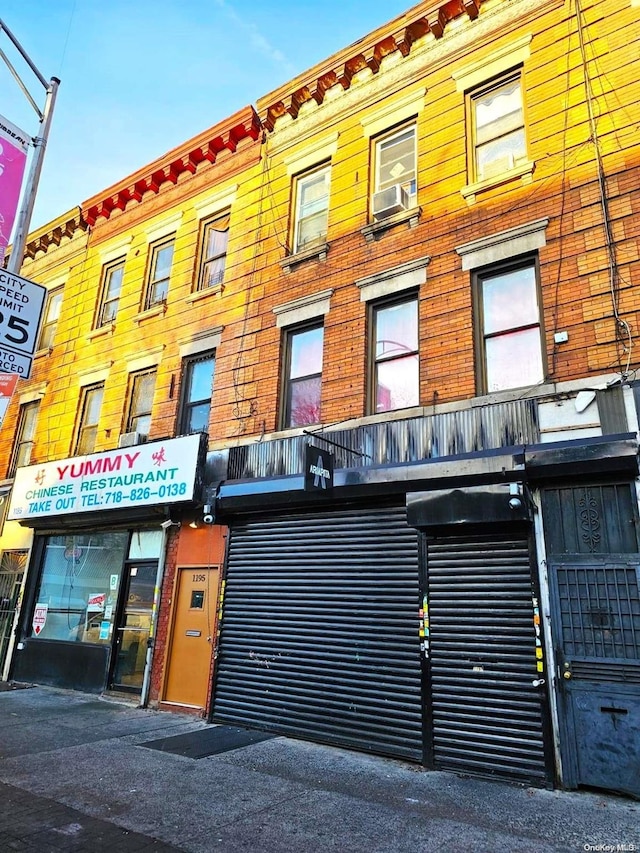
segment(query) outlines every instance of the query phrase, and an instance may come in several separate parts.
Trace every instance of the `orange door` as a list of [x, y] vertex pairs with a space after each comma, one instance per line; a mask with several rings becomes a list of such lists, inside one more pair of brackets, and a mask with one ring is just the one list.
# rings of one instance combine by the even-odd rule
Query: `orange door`
[[178, 569], [178, 589], [163, 701], [192, 707], [205, 708], [207, 699], [220, 577], [219, 568], [189, 568]]

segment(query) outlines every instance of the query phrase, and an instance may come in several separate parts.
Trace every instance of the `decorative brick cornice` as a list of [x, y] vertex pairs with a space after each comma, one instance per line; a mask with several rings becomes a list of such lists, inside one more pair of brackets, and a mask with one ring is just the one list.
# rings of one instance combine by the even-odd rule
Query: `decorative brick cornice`
[[246, 139], [258, 141], [262, 128], [258, 117], [253, 107], [249, 106], [222, 122], [183, 144], [147, 166], [83, 203], [82, 210], [89, 225], [93, 226], [100, 216], [107, 220], [114, 210], [124, 210], [131, 201], [140, 202], [148, 191], [157, 194], [165, 183], [176, 183], [183, 173], [195, 174], [201, 163], [213, 164], [222, 152], [235, 153], [239, 145]]
[[89, 225], [84, 217], [81, 208], [77, 209], [66, 214], [34, 233], [25, 247], [25, 258], [34, 259], [39, 252], [46, 253], [50, 246], [59, 246], [63, 238], [71, 239], [77, 231], [85, 231]]
[[399, 53], [403, 57], [409, 56], [414, 43], [430, 33], [437, 39], [442, 38], [447, 24], [454, 19], [464, 15], [473, 20], [478, 16], [482, 0], [443, 0], [436, 4], [423, 3], [353, 45], [330, 58], [328, 62], [320, 65], [258, 102], [258, 107], [263, 124], [268, 131], [272, 131], [278, 118], [287, 114], [295, 119], [303, 105], [312, 99], [318, 104], [322, 103], [328, 90], [337, 85], [348, 90], [355, 76], [367, 69], [374, 74], [378, 72], [383, 59], [393, 53]]

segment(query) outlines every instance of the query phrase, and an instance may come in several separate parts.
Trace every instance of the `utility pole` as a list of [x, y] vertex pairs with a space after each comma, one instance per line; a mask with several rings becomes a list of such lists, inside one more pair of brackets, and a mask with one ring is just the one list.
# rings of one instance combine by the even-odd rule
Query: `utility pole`
[[38, 116], [40, 127], [40, 134], [33, 138], [34, 152], [26, 184], [23, 190], [8, 267], [9, 272], [18, 274], [21, 267], [38, 185], [47, 144], [53, 111], [60, 79], [53, 77], [47, 81], [27, 54], [17, 39], [0, 18], [0, 33], [5, 32], [12, 43], [18, 51], [45, 90], [45, 103], [41, 111], [17, 71], [0, 47], [0, 54], [23, 93]]

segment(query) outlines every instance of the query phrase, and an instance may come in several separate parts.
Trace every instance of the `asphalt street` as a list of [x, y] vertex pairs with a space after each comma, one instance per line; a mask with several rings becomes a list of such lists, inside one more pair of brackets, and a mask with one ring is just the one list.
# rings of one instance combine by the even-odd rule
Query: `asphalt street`
[[75, 851], [225, 853], [431, 853], [437, 851], [507, 851], [511, 853], [554, 853], [585, 850], [600, 853], [640, 853], [640, 802], [600, 793], [552, 791], [426, 770], [406, 763], [281, 737], [271, 738], [202, 757], [159, 750], [157, 744], [210, 742], [211, 726], [192, 716], [140, 709], [126, 703], [51, 688], [33, 687], [0, 691], [0, 851]]

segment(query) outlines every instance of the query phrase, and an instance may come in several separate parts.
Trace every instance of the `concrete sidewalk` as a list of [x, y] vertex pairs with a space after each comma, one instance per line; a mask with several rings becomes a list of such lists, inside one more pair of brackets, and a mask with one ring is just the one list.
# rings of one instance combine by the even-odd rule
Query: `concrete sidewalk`
[[405, 763], [279, 737], [197, 760], [142, 746], [151, 741], [206, 728], [202, 721], [189, 716], [148, 710], [72, 692], [36, 687], [0, 693], [0, 850], [42, 851], [154, 851], [284, 853], [426, 853], [433, 851], [504, 851], [508, 853], [617, 850], [640, 853], [640, 803], [615, 796], [549, 791], [428, 771]]

